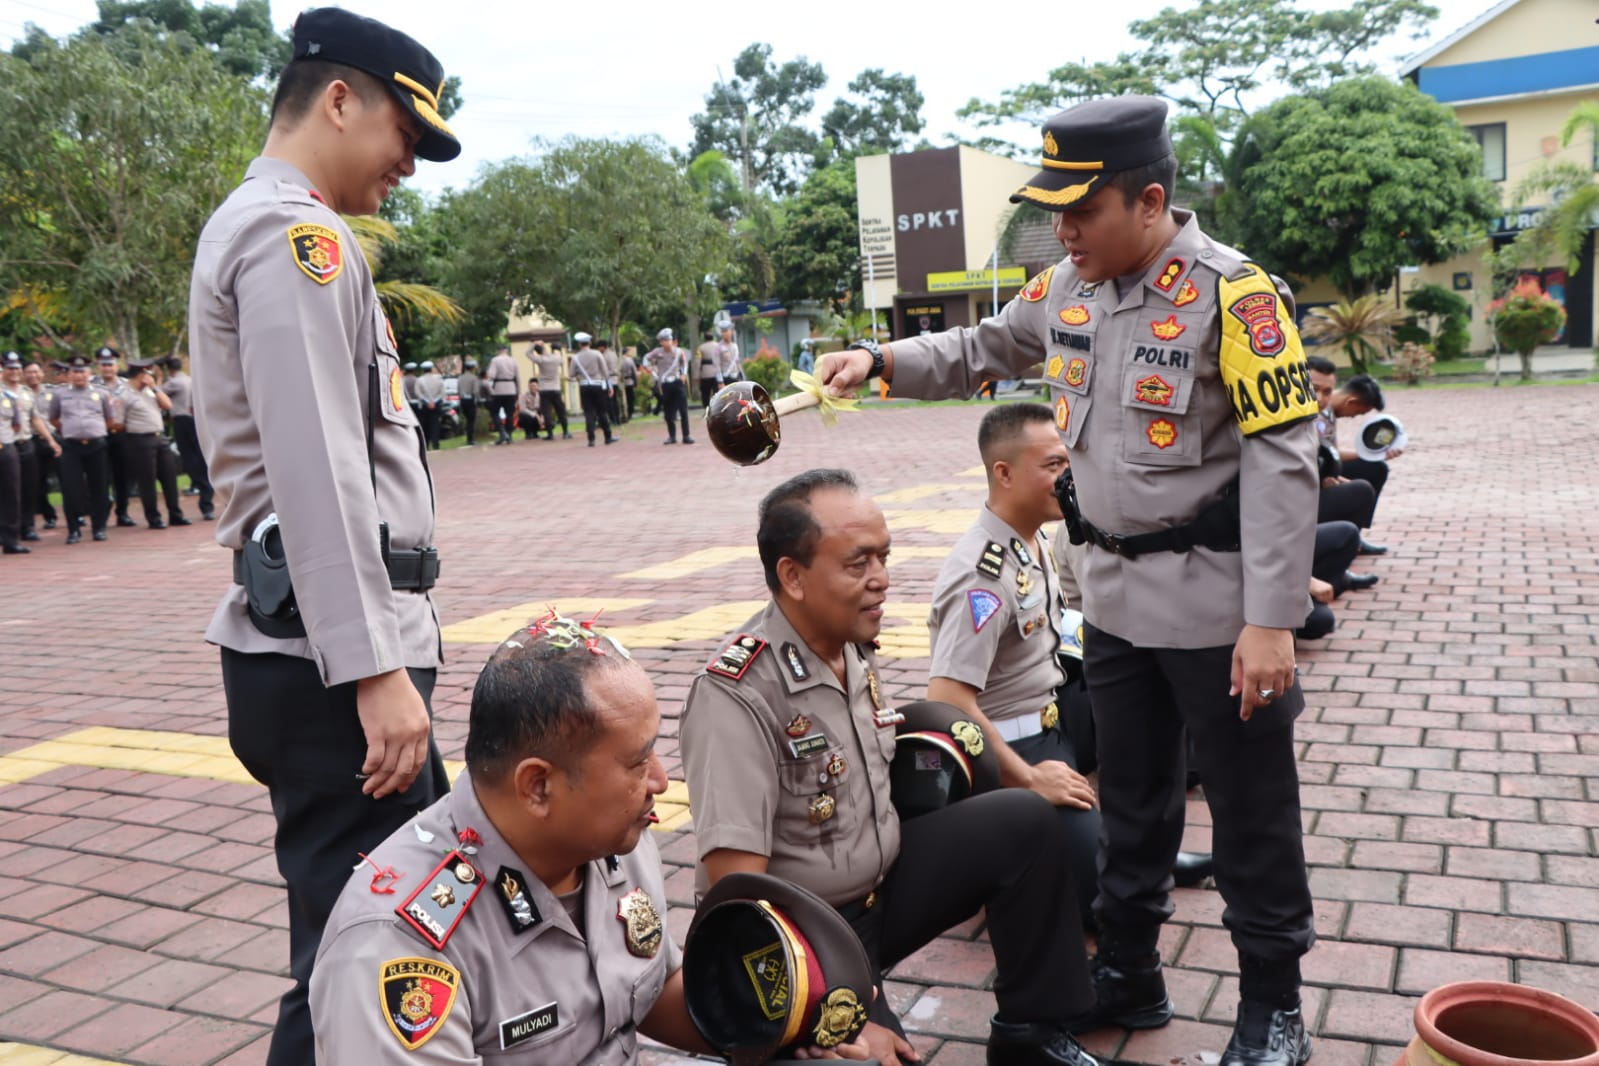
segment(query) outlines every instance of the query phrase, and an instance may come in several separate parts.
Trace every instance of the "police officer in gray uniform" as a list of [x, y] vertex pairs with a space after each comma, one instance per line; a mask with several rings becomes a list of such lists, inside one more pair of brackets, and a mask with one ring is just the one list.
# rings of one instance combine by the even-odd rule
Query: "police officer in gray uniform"
[[315, 1057], [306, 991], [323, 926], [355, 862], [449, 788], [431, 732], [429, 700], [441, 654], [440, 626], [429, 592], [439, 573], [432, 486], [417, 420], [405, 396], [400, 360], [365, 259], [341, 214], [376, 214], [389, 191], [415, 170], [415, 159], [452, 160], [461, 147], [436, 110], [445, 75], [438, 61], [415, 40], [382, 24], [332, 7], [301, 13], [292, 31], [292, 59], [280, 77], [264, 152], [203, 229], [189, 297], [195, 403], [201, 437], [221, 505], [216, 539], [233, 552], [235, 582], [219, 603], [205, 636], [220, 647], [232, 749], [252, 775], [268, 787], [277, 824], [276, 855], [289, 895], [292, 988], [284, 995], [267, 1060], [273, 1066], [303, 1066]]
[[22, 507], [22, 474], [17, 442], [24, 424], [24, 413], [21, 399], [7, 387], [0, 387], [0, 551], [7, 555], [30, 553], [30, 549], [20, 544]]
[[68, 524], [67, 545], [80, 542], [83, 517], [89, 517], [95, 541], [105, 541], [111, 502], [108, 496], [109, 459], [107, 438], [111, 429], [117, 425], [111, 396], [102, 386], [89, 384], [89, 360], [78, 355], [69, 362], [68, 385], [51, 393], [47, 417], [54, 427], [61, 445], [60, 470], [64, 507]]
[[[157, 505], [158, 458], [167, 447], [162, 437], [163, 411], [171, 406], [170, 398], [154, 389], [153, 361], [130, 360], [123, 401], [124, 419], [124, 452], [126, 472], [137, 489], [148, 526], [153, 529], [167, 529], [168, 521], [162, 518]], [[170, 525], [185, 526], [192, 523], [182, 512], [175, 472], [168, 465], [168, 476], [161, 479]]]
[[107, 455], [110, 485], [117, 527], [132, 528], [137, 525], [129, 513], [132, 494], [132, 480], [128, 454], [130, 445], [123, 427], [127, 389], [126, 383], [119, 371], [120, 352], [113, 348], [104, 345], [95, 352], [100, 385], [110, 397], [114, 422], [117, 428], [111, 428], [107, 438]]
[[609, 416], [609, 402], [613, 390], [609, 382], [609, 370], [604, 354], [591, 347], [592, 336], [585, 332], [578, 332], [573, 336], [577, 347], [571, 358], [571, 372], [578, 381], [588, 447], [596, 446], [596, 429], [603, 432], [606, 445], [615, 443]]
[[19, 540], [24, 541], [37, 541], [41, 538], [35, 528], [34, 519], [42, 493], [41, 485], [44, 462], [60, 452], [38, 407], [38, 394], [24, 381], [24, 366], [19, 353], [6, 352], [0, 363], [0, 378], [21, 409], [21, 423], [16, 440], [20, 477], [20, 499]]
[[477, 371], [478, 363], [475, 358], [466, 357], [463, 364], [463, 369], [457, 377], [457, 395], [468, 447], [474, 445], [480, 385]]
[[1125, 97], [1081, 104], [1044, 124], [1042, 171], [1012, 197], [1049, 209], [1068, 257], [1030, 281], [1001, 313], [979, 325], [883, 346], [865, 342], [823, 360], [821, 377], [839, 393], [875, 374], [892, 379], [897, 394], [919, 397], [970, 396], [984, 378], [1011, 378], [1041, 363], [1074, 477], [1062, 485], [1067, 522], [1091, 547], [1084, 561], [1085, 667], [1098, 737], [1104, 842], [1097, 913], [1101, 934], [1095, 979], [1101, 1019], [1137, 1026], [1161, 1025], [1171, 1014], [1156, 946], [1159, 927], [1173, 913], [1168, 891], [1183, 828], [1184, 726], [1191, 734], [1213, 821], [1215, 875], [1240, 963], [1240, 1010], [1220, 1066], [1296, 1066], [1311, 1053], [1299, 1007], [1300, 958], [1313, 942], [1312, 909], [1303, 853], [1293, 723], [1305, 705], [1294, 667], [1294, 630], [1306, 617], [1318, 485], [1313, 424], [1316, 406], [1287, 288], [1245, 257], [1203, 235], [1191, 213], [1169, 208], [1176, 165], [1160, 99]]
[[171, 401], [169, 412], [182, 471], [189, 476], [192, 494], [198, 494], [201, 516], [206, 520], [214, 520], [214, 491], [211, 485], [193, 414], [192, 383], [190, 376], [185, 372], [182, 357], [172, 356], [166, 362], [167, 375], [160, 388]]

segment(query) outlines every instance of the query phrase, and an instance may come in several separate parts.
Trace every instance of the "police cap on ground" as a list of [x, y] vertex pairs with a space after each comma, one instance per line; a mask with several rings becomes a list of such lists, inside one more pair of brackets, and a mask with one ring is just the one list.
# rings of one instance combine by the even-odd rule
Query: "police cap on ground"
[[437, 111], [445, 81], [442, 65], [425, 47], [409, 36], [382, 23], [337, 8], [325, 7], [303, 11], [295, 22], [292, 35], [293, 59], [333, 62], [368, 72], [390, 89], [398, 103], [418, 119], [422, 133], [415, 150], [417, 157], [442, 163], [458, 157], [462, 145]]
[[117, 362], [120, 357], [118, 352], [115, 349], [108, 346], [103, 346], [96, 351], [95, 355], [98, 362], [102, 364], [113, 364]]
[[674, 339], [674, 334], [672, 328], [663, 328], [658, 333], [656, 339], [659, 341], [670, 340]]
[[891, 798], [902, 821], [944, 808], [964, 798], [1000, 787], [998, 756], [981, 726], [956, 706], [934, 701], [920, 701], [898, 707], [905, 720], [897, 724], [895, 753], [890, 768]]
[[1166, 126], [1167, 106], [1163, 100], [1146, 96], [1123, 96], [1087, 102], [1052, 116], [1044, 125], [1041, 171], [1009, 198], [1014, 203], [1025, 201], [1052, 211], [1062, 211], [1092, 196], [1113, 174], [1150, 164], [1171, 155], [1173, 148]]
[[766, 1063], [781, 1049], [808, 1046], [831, 1048], [854, 1039], [865, 1025], [876, 978], [855, 931], [832, 906], [806, 889], [767, 874], [732, 873], [717, 882], [700, 903], [685, 939], [683, 966], [685, 998], [690, 1019], [707, 1042], [738, 1066]]
[[20, 369], [23, 364], [20, 355], [15, 351], [6, 351], [3, 357], [3, 367], [6, 369]]

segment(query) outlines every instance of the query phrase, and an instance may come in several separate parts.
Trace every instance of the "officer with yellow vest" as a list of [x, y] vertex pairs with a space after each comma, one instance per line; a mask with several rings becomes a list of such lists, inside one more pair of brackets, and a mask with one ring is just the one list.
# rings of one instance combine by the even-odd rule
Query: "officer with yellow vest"
[[1041, 363], [1074, 478], [1062, 480], [1063, 505], [1074, 539], [1090, 544], [1084, 563], [1085, 667], [1098, 736], [1104, 845], [1096, 913], [1101, 930], [1095, 978], [1101, 1020], [1139, 1027], [1159, 1026], [1171, 1016], [1157, 949], [1158, 928], [1172, 913], [1169, 879], [1183, 830], [1184, 726], [1191, 733], [1214, 824], [1215, 879], [1227, 905], [1224, 918], [1240, 957], [1241, 1009], [1220, 1066], [1298, 1066], [1311, 1052], [1300, 1009], [1299, 959], [1313, 943], [1312, 910], [1302, 843], [1293, 723], [1305, 704], [1294, 667], [1294, 631], [1306, 614], [1318, 486], [1313, 421], [1317, 410], [1287, 288], [1265, 270], [1201, 232], [1192, 213], [1170, 207], [1176, 167], [1162, 100], [1125, 96], [1080, 105], [1045, 122], [1041, 171], [1011, 198], [1050, 210], [1067, 257], [1031, 280], [1000, 314], [974, 327], [878, 345], [866, 340], [821, 362], [821, 379], [840, 395], [879, 375], [901, 396], [971, 396], [986, 378], [1012, 378]]

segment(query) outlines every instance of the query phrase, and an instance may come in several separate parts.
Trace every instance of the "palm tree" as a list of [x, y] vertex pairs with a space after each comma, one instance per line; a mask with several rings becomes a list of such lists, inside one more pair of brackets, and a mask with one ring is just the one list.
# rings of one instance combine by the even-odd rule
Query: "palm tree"
[[1393, 339], [1393, 330], [1406, 321], [1406, 313], [1379, 294], [1369, 294], [1352, 300], [1343, 300], [1333, 305], [1314, 308], [1307, 311], [1300, 328], [1301, 335], [1308, 340], [1339, 344], [1348, 355], [1352, 366], [1357, 373], [1369, 373], [1369, 360], [1385, 361]]
[[[428, 284], [395, 280], [375, 281], [376, 292], [386, 311], [405, 322], [413, 316], [456, 324], [464, 318], [464, 310], [449, 296]], [[399, 231], [392, 223], [375, 215], [345, 216], [344, 220], [350, 228], [374, 276], [380, 272], [385, 246], [399, 242]]]
[[[1544, 266], [1553, 253], [1566, 259], [1568, 272], [1576, 273], [1583, 251], [1589, 246], [1599, 211], [1599, 185], [1594, 182], [1592, 159], [1587, 164], [1569, 161], [1541, 162], [1517, 187], [1513, 198], [1517, 207], [1537, 198], [1547, 198], [1551, 204], [1540, 216], [1535, 227], [1522, 232], [1506, 250], [1517, 266]], [[1579, 131], [1587, 130], [1595, 143], [1599, 143], [1599, 102], [1587, 101], [1580, 104], [1571, 112], [1561, 131], [1561, 145], [1568, 148]]]

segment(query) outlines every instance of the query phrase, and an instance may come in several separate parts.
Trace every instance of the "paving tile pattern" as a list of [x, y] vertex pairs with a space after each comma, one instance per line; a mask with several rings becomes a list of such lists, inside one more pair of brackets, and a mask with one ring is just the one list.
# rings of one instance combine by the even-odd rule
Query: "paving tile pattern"
[[[1387, 558], [1359, 561], [1383, 583], [1338, 603], [1338, 632], [1300, 654], [1310, 706], [1296, 727], [1319, 944], [1305, 961], [1307, 1012], [1326, 1066], [1386, 1066], [1409, 1035], [1415, 996], [1445, 981], [1476, 977], [1525, 982], [1599, 1005], [1599, 574], [1591, 533], [1599, 471], [1593, 386], [1428, 391], [1392, 395], [1413, 444], [1396, 464], [1373, 536], [1394, 546]], [[0, 912], [0, 1042], [0, 1062], [25, 1060], [22, 1044], [149, 1066], [260, 1064], [287, 960], [286, 915], [265, 792], [249, 784], [136, 769], [69, 766], [19, 773], [0, 786], [0, 868], [7, 904]], [[780, 453], [763, 467], [735, 469], [703, 443], [665, 448], [659, 422], [630, 424], [616, 448], [538, 442], [434, 456], [445, 580], [436, 593], [443, 621], [455, 625], [521, 604], [640, 600], [603, 621], [671, 636], [675, 620], [722, 604], [763, 599], [761, 576], [748, 551], [760, 493], [809, 465], [846, 465], [887, 502], [904, 558], [894, 566], [891, 602], [908, 632], [922, 615], [940, 559], [982, 497], [973, 441], [983, 404], [933, 408], [876, 407], [825, 430], [813, 416], [791, 418]], [[227, 558], [199, 525], [165, 531], [113, 530], [110, 543], [64, 547], [62, 530], [0, 567], [0, 631], [7, 643], [0, 683], [0, 756], [94, 726], [225, 736], [227, 726], [216, 656], [200, 634], [228, 574]], [[1236, 961], [1213, 889], [1179, 891], [1176, 916], [1161, 941], [1180, 1018], [1161, 1032], [1093, 1034], [1094, 1051], [1146, 1064], [1197, 1062], [1223, 1045], [1236, 1004]], [[933, 1066], [981, 1062], [994, 969], [980, 920], [971, 921], [904, 962], [885, 989]], [[690, 627], [639, 652], [659, 686], [667, 771], [680, 778], [675, 724], [688, 684], [719, 644]], [[460, 758], [472, 682], [489, 644], [452, 644], [434, 696], [438, 736], [447, 758]], [[691, 827], [661, 836], [672, 891], [671, 929], [685, 928], [695, 850]], [[891, 697], [920, 697], [929, 662], [912, 642], [882, 670]], [[1209, 814], [1199, 794], [1190, 799], [1189, 845], [1208, 842]], [[669, 1051], [649, 1049], [647, 1063], [686, 1061]]]

